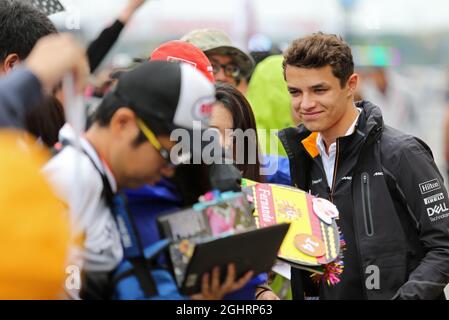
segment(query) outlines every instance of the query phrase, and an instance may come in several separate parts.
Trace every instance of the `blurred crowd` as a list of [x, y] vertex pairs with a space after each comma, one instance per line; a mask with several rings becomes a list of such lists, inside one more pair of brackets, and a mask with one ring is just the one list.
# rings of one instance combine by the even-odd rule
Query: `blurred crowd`
[[[139, 243], [145, 249], [161, 240], [155, 219], [165, 212], [193, 205], [201, 195], [212, 189], [211, 170], [205, 165], [181, 165], [169, 155], [175, 143], [169, 139], [170, 133], [179, 127], [194, 132], [193, 122], [198, 121], [202, 131], [212, 127], [218, 133], [220, 146], [224, 149], [234, 148], [231, 130], [253, 130], [258, 133], [246, 140], [243, 150], [246, 161], [235, 164], [242, 177], [255, 181], [292, 185], [289, 159], [277, 136], [279, 130], [300, 125], [302, 121], [300, 113], [292, 107], [292, 93], [288, 90], [283, 67], [284, 53], [267, 38], [260, 35], [252, 39], [248, 52], [238, 47], [224, 31], [213, 29], [189, 30], [182, 38], [162, 43], [144, 58], [121, 57], [112, 63], [101, 64], [117, 41], [127, 41], [121, 34], [145, 0], [129, 0], [117, 18], [84, 48], [71, 34], [60, 34], [47, 16], [37, 7], [20, 0], [0, 0], [0, 202], [0, 243], [3, 258], [0, 265], [0, 299], [103, 299], [118, 298], [112, 281], [119, 265], [129, 257], [122, 243], [123, 237], [114, 217], [117, 209], [117, 193], [126, 196], [127, 205], [140, 236]], [[423, 108], [407, 85], [383, 66], [359, 67], [360, 83], [354, 95], [355, 100], [368, 100], [380, 106], [386, 124], [419, 137], [425, 136], [427, 125], [421, 118]], [[173, 296], [177, 298], [206, 299], [254, 299], [271, 300], [291, 298], [288, 281], [279, 276], [246, 274], [238, 278], [231, 264], [223, 282], [217, 269], [204, 276], [202, 292], [191, 297]], [[449, 169], [449, 112], [444, 139], [445, 158]], [[260, 168], [275, 163], [276, 171], [261, 175]], [[179, 159], [199, 152], [189, 146], [186, 154], [178, 154]], [[257, 155], [251, 162], [251, 146], [255, 146]], [[158, 265], [164, 265], [168, 262], [159, 258]]]

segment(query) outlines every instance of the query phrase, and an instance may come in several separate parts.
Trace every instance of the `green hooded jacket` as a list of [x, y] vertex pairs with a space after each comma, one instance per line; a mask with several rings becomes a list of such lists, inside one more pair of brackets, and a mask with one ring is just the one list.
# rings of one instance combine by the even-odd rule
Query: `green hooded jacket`
[[250, 82], [247, 93], [247, 97], [252, 107], [256, 120], [258, 130], [263, 129], [267, 130], [266, 134], [259, 133], [260, 146], [266, 150], [262, 150], [264, 154], [281, 155], [286, 155], [281, 143], [277, 140], [277, 134], [273, 134], [274, 140], [277, 144], [277, 148], [270, 148], [270, 129], [275, 129], [280, 130], [288, 127], [295, 126], [291, 114], [291, 100], [283, 74], [282, 65], [283, 59], [283, 55], [276, 55], [267, 58], [257, 65]]

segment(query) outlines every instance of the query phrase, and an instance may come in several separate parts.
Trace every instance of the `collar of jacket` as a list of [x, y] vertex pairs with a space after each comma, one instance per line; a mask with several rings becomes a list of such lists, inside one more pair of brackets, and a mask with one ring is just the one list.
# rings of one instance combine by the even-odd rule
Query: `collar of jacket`
[[[286, 151], [290, 158], [294, 158], [298, 146], [312, 158], [318, 157], [319, 153], [316, 143], [316, 140], [318, 133], [307, 130], [302, 124], [297, 127], [284, 129], [279, 132], [279, 137]], [[356, 102], [356, 107], [362, 109], [356, 128], [358, 135], [362, 137], [365, 144], [373, 142], [378, 135], [383, 129], [383, 120], [380, 108], [373, 104], [367, 101]], [[351, 136], [338, 138], [338, 140], [345, 144], [354, 139], [351, 139], [352, 135]]]
[[[308, 131], [302, 124], [297, 127], [293, 127], [284, 129], [279, 132], [279, 138], [290, 160], [291, 175], [295, 186], [304, 190], [308, 189], [308, 178], [310, 162], [319, 155], [318, 149], [316, 143], [317, 133]], [[383, 129], [383, 121], [380, 108], [373, 104], [367, 101], [361, 101], [356, 103], [356, 107], [362, 109], [356, 128], [356, 134], [349, 136], [337, 139], [341, 145], [341, 150], [351, 151], [356, 146], [367, 146], [375, 141]]]

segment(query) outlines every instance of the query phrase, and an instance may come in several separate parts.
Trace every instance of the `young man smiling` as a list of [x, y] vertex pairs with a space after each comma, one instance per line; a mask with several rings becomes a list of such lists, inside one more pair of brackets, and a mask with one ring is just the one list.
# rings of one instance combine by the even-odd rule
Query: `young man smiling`
[[298, 127], [282, 130], [279, 136], [290, 159], [292, 180], [297, 187], [334, 202], [340, 212], [338, 223], [348, 247], [344, 252], [344, 271], [341, 277], [341, 282], [333, 286], [323, 283], [318, 286], [313, 285], [305, 273], [296, 269], [292, 269], [292, 286], [294, 298], [303, 299], [305, 295], [318, 295], [322, 299], [444, 299], [444, 287], [449, 281], [449, 230], [448, 197], [443, 182], [427, 145], [419, 139], [404, 134], [384, 124], [380, 109], [368, 101], [354, 102], [354, 94], [358, 81], [358, 75], [354, 73], [354, 64], [350, 47], [337, 36], [318, 33], [294, 41], [285, 54], [284, 69], [293, 107], [303, 124]]

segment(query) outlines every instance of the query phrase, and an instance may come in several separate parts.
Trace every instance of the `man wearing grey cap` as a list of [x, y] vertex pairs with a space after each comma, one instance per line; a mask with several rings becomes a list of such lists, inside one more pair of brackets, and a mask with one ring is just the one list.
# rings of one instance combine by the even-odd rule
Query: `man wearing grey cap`
[[240, 90], [240, 86], [245, 79], [250, 75], [254, 67], [254, 62], [250, 55], [249, 55], [234, 45], [228, 35], [222, 31], [214, 29], [198, 29], [192, 31], [181, 38], [181, 40], [191, 43], [201, 49], [208, 57], [213, 67], [214, 76], [217, 82], [228, 83], [236, 87]]

